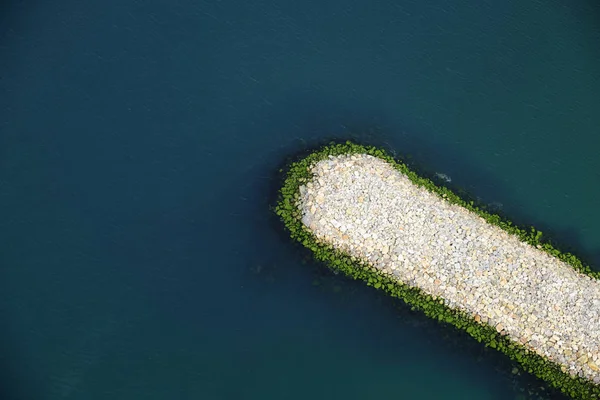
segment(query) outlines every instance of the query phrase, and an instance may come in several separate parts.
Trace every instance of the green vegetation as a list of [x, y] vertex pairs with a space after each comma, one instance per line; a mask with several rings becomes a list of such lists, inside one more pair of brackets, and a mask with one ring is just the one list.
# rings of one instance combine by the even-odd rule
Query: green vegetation
[[451, 325], [466, 332], [476, 340], [502, 352], [522, 365], [523, 369], [537, 376], [575, 399], [600, 399], [600, 387], [581, 377], [575, 378], [562, 371], [559, 365], [540, 356], [497, 332], [494, 327], [477, 322], [467, 313], [449, 308], [442, 299], [431, 296], [417, 288], [413, 288], [399, 282], [375, 268], [355, 258], [336, 250], [329, 244], [320, 242], [301, 221], [301, 211], [297, 208], [299, 197], [299, 187], [314, 178], [310, 171], [313, 165], [323, 159], [344, 154], [368, 154], [385, 160], [406, 176], [415, 184], [424, 187], [448, 201], [466, 208], [476, 213], [487, 221], [518, 237], [522, 241], [530, 244], [567, 263], [577, 270], [595, 279], [600, 279], [600, 273], [592, 271], [590, 267], [585, 265], [573, 254], [561, 252], [549, 243], [542, 242], [542, 233], [532, 227], [528, 229], [518, 227], [496, 214], [491, 214], [475, 205], [473, 201], [464, 200], [447, 188], [434, 184], [431, 180], [419, 176], [401, 162], [395, 160], [383, 150], [370, 146], [366, 147], [348, 141], [343, 144], [332, 143], [317, 150], [301, 160], [291, 163], [287, 169], [284, 182], [278, 194], [278, 201], [273, 210], [281, 219], [292, 238], [311, 250], [316, 259], [326, 263], [334, 272], [341, 272], [354, 279], [359, 279], [376, 288], [404, 301], [414, 310], [418, 310], [432, 318]]

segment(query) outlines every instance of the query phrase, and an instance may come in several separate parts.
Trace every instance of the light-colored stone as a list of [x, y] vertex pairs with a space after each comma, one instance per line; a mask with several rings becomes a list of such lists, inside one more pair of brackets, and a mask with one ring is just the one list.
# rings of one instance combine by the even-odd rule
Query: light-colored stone
[[597, 359], [600, 347], [600, 283], [577, 272], [565, 263], [489, 224], [479, 216], [415, 185], [405, 176], [393, 169], [385, 161], [366, 155], [357, 154], [352, 156], [331, 156], [308, 169], [316, 178], [300, 188], [298, 201], [304, 224], [321, 240], [355, 257], [361, 264], [370, 265], [409, 285], [418, 287], [452, 307], [474, 316], [475, 321], [493, 326], [496, 330], [536, 352], [560, 363], [562, 368], [574, 376], [578, 374], [600, 382]]

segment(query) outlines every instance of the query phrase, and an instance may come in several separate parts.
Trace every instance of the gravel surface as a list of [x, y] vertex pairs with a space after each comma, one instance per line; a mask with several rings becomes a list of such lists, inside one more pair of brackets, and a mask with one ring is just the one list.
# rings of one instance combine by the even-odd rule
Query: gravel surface
[[438, 195], [416, 185], [385, 161], [365, 154], [331, 157], [313, 166], [314, 180], [300, 188], [300, 208], [303, 212], [302, 222], [321, 240], [365, 261], [408, 285], [418, 287], [427, 293], [441, 297], [450, 307], [461, 309], [472, 315], [476, 321], [494, 326], [496, 330], [562, 366], [564, 372], [585, 377], [600, 385], [600, 282], [578, 272], [565, 263], [490, 224], [474, 213], [448, 202]]

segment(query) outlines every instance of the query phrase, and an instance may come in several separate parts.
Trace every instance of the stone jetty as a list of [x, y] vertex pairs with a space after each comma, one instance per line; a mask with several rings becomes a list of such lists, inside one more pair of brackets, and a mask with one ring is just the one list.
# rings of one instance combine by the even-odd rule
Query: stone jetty
[[600, 281], [579, 272], [562, 261], [502, 230], [468, 209], [450, 203], [441, 196], [415, 184], [406, 176], [382, 159], [366, 154], [349, 154], [329, 157], [314, 164], [311, 171], [315, 178], [300, 186], [298, 206], [302, 214], [302, 222], [319, 240], [356, 258], [407, 285], [419, 288], [426, 293], [443, 299], [447, 306], [470, 314], [477, 322], [495, 327], [499, 334], [506, 335], [513, 341], [560, 365], [563, 372], [600, 384]]

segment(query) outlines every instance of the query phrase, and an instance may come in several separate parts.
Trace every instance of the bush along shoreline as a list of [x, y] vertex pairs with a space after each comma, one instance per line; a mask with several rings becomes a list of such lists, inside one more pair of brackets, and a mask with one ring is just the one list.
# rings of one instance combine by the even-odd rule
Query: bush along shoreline
[[402, 161], [397, 161], [385, 151], [372, 146], [364, 146], [348, 141], [344, 143], [331, 143], [315, 150], [300, 160], [292, 160], [285, 169], [279, 171], [284, 174], [283, 184], [278, 193], [277, 202], [272, 208], [293, 240], [298, 242], [311, 251], [315, 259], [324, 263], [335, 272], [343, 274], [355, 280], [362, 280], [367, 284], [392, 296], [401, 299], [410, 306], [412, 310], [418, 310], [434, 320], [449, 324], [464, 331], [478, 341], [493, 349], [500, 351], [521, 365], [524, 370], [540, 378], [574, 399], [600, 399], [600, 386], [580, 376], [573, 376], [562, 370], [560, 365], [547, 359], [497, 331], [495, 327], [476, 320], [469, 314], [461, 310], [452, 308], [446, 305], [444, 299], [427, 293], [417, 287], [411, 287], [358, 258], [347, 254], [334, 248], [332, 244], [320, 241], [302, 221], [302, 212], [299, 207], [300, 187], [312, 181], [313, 177], [311, 170], [316, 163], [331, 156], [366, 154], [384, 160], [407, 177], [415, 184], [437, 194], [450, 203], [458, 205], [475, 213], [488, 222], [515, 236], [521, 241], [535, 247], [568, 264], [575, 270], [596, 280], [600, 280], [600, 273], [583, 264], [579, 258], [569, 252], [562, 252], [549, 243], [542, 241], [542, 233], [534, 228], [523, 228], [496, 214], [489, 213], [471, 201], [462, 198], [447, 188], [436, 184], [412, 171]]

